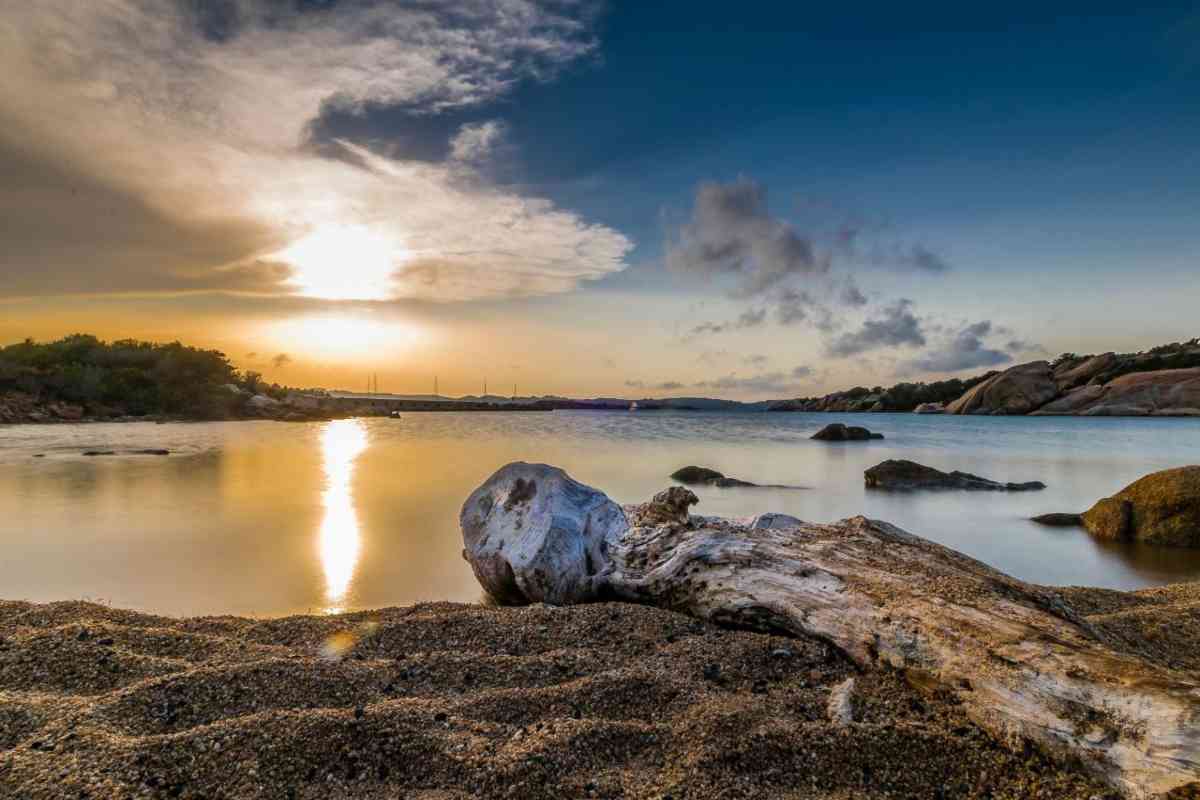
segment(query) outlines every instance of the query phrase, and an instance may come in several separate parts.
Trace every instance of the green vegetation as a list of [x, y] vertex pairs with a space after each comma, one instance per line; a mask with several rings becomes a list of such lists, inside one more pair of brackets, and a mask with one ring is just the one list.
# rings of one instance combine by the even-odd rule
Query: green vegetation
[[22, 393], [43, 403], [62, 402], [80, 405], [92, 416], [152, 415], [165, 414], [201, 419], [216, 419], [238, 416], [249, 395], [229, 389], [230, 384], [248, 392], [282, 397], [283, 387], [263, 384], [261, 375], [253, 372], [240, 373], [221, 352], [190, 347], [179, 343], [159, 344], [130, 340], [106, 343], [91, 335], [75, 334], [46, 344], [30, 340], [0, 348], [0, 393]]

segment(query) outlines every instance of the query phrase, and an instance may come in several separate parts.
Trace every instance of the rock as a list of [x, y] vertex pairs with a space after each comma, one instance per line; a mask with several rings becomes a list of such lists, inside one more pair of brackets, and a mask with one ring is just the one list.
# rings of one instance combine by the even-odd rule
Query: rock
[[246, 401], [248, 406], [254, 409], [260, 410], [269, 409], [279, 405], [278, 401], [266, 395], [258, 394], [251, 397]]
[[1065, 395], [1048, 403], [1035, 411], [1030, 412], [1034, 415], [1074, 415], [1103, 396], [1106, 390], [1102, 385], [1088, 385], [1073, 388]]
[[1059, 393], [1049, 363], [1045, 361], [1038, 361], [1013, 367], [975, 386], [962, 396], [945, 407], [946, 414], [1027, 414], [1056, 398]]
[[1062, 363], [1053, 370], [1053, 378], [1060, 391], [1064, 391], [1087, 384], [1090, 380], [1116, 365], [1119, 359], [1115, 353], [1110, 352], [1086, 358], [1074, 360]]
[[694, 485], [699, 484], [707, 484], [713, 481], [719, 480], [725, 477], [722, 473], [708, 468], [696, 466], [688, 466], [678, 470], [671, 474], [671, 478], [681, 483]]
[[1001, 483], [961, 471], [945, 472], [907, 460], [888, 460], [864, 471], [865, 483], [868, 488], [891, 490], [938, 489], [953, 489], [1019, 491], [1044, 489], [1046, 484], [1036, 481], [1021, 483]]
[[84, 415], [84, 410], [82, 406], [68, 403], [52, 403], [47, 406], [47, 410], [51, 414], [59, 419], [67, 421], [78, 421], [82, 419]]
[[[677, 486], [645, 505], [619, 508], [604, 495], [550, 466], [516, 463], [501, 469], [467, 499], [461, 516], [463, 539], [471, 566], [489, 594], [516, 602], [581, 603], [603, 598], [670, 608], [715, 623], [819, 640], [839, 649], [865, 673], [878, 667], [903, 671], [912, 684], [951, 699], [998, 743], [1021, 750], [1029, 745], [1081, 765], [1128, 797], [1158, 796], [1195, 782], [1200, 765], [1200, 679], [1190, 672], [1165, 668], [1097, 629], [1052, 588], [1023, 583], [961, 554], [881, 522], [858, 517], [835, 523], [749, 529], [743, 521], [686, 516], [695, 496]], [[832, 720], [853, 720], [853, 684], [842, 684], [826, 708]], [[721, 666], [711, 662], [702, 669], [707, 679], [723, 683]]]
[[790, 489], [799, 487], [776, 485], [761, 485], [739, 479], [728, 477], [717, 471], [709, 468], [694, 466], [687, 466], [671, 474], [671, 478], [684, 484], [712, 486], [720, 488], [735, 488], [740, 487], [763, 488], [786, 488]]
[[852, 701], [852, 696], [855, 680], [851, 676], [832, 688], [827, 703], [827, 716], [829, 720], [839, 727], [845, 727], [854, 721], [854, 713]]
[[134, 451], [134, 454], [162, 456], [166, 456], [170, 454], [170, 451], [166, 449], [143, 449]]
[[1082, 515], [1082, 523], [1088, 531], [1099, 537], [1120, 540], [1132, 540], [1167, 546], [1200, 547], [1200, 464], [1152, 473], [1139, 479], [1111, 497], [1102, 499]]
[[1032, 517], [1031, 520], [1039, 524], [1056, 527], [1076, 527], [1082, 525], [1081, 515], [1070, 513], [1048, 513]]
[[1188, 368], [1131, 373], [1114, 379], [1096, 391], [1095, 387], [1084, 387], [1092, 391], [1086, 397], [1086, 402], [1078, 402], [1071, 413], [1090, 416], [1200, 416], [1200, 368]]
[[873, 439], [884, 439], [883, 434], [873, 433], [864, 427], [854, 426], [849, 426], [839, 423], [833, 423], [826, 426], [809, 438], [822, 441], [863, 441]]
[[99, 450], [89, 450], [82, 453], [83, 456], [91, 457], [100, 456], [107, 456], [116, 455], [116, 451], [107, 450], [103, 451]]
[[920, 414], [942, 414], [946, 411], [944, 404], [937, 402], [930, 402], [917, 405], [913, 413]]

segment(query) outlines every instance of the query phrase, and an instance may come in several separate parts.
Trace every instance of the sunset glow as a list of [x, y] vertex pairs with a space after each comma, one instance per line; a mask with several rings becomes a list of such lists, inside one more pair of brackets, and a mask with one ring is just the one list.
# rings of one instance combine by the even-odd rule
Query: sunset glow
[[397, 267], [407, 256], [407, 250], [389, 237], [360, 225], [333, 225], [319, 228], [272, 256], [292, 267], [294, 272], [289, 282], [298, 288], [302, 296], [330, 300], [387, 300], [393, 295], [393, 276]]

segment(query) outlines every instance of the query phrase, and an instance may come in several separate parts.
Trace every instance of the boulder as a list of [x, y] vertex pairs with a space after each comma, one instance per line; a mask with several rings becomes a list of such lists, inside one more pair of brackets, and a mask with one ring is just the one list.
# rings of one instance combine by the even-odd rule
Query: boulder
[[883, 433], [873, 433], [864, 427], [854, 426], [849, 426], [839, 423], [833, 423], [826, 426], [809, 438], [824, 441], [863, 441], [873, 439], [884, 439]]
[[1087, 530], [1098, 537], [1120, 540], [1134, 540], [1158, 545], [1200, 547], [1200, 464], [1152, 473], [1134, 482], [1113, 496], [1100, 500], [1090, 509], [1082, 514], [1082, 523]]
[[907, 460], [888, 460], [868, 469], [864, 473], [866, 488], [905, 491], [920, 489], [953, 489], [1011, 491], [1039, 490], [1045, 488], [1045, 484], [1035, 481], [1020, 483], [1002, 483], [959, 471], [945, 472]]
[[251, 397], [246, 401], [248, 406], [252, 408], [261, 410], [265, 409], [269, 409], [279, 405], [278, 401], [266, 395], [258, 394]]
[[[1031, 746], [1083, 766], [1127, 798], [1158, 796], [1196, 783], [1200, 762], [1200, 680], [1192, 673], [1168, 668], [1096, 629], [1054, 588], [1026, 584], [963, 555], [883, 522], [857, 517], [830, 524], [807, 523], [781, 516], [751, 527], [746, 521], [690, 516], [695, 494], [675, 486], [645, 504], [620, 508], [599, 491], [576, 482], [555, 467], [517, 463], [502, 468], [468, 498], [461, 513], [464, 555], [489, 594], [517, 603], [582, 603], [600, 599], [655, 605], [720, 624], [818, 640], [839, 649], [867, 675], [877, 669], [899, 670], [913, 685], [953, 701], [998, 743], [1022, 751]], [[833, 720], [854, 725], [854, 683], [845, 682], [830, 697], [825, 710]]]
[[1013, 367], [973, 387], [961, 397], [946, 406], [945, 411], [951, 414], [992, 414], [996, 415], [1027, 414], [1056, 398], [1059, 392], [1049, 362], [1038, 361]]
[[1200, 416], [1200, 367], [1131, 373], [1121, 376], [1100, 387], [1088, 386], [1076, 391], [1088, 390], [1088, 394], [1072, 405], [1071, 413], [1090, 416]]
[[1065, 391], [1086, 384], [1094, 378], [1117, 364], [1119, 358], [1114, 352], [1108, 352], [1103, 354], [1065, 362], [1054, 368], [1053, 373], [1053, 378], [1060, 391]]
[[946, 411], [944, 404], [937, 402], [921, 403], [914, 409], [914, 413], [919, 414], [942, 414]]

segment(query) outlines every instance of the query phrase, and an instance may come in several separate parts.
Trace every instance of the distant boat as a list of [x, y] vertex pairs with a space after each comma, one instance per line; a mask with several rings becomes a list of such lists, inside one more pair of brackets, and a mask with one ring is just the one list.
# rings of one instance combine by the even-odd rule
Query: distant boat
[[394, 419], [398, 419], [402, 416], [399, 410], [391, 411], [389, 416]]
[[629, 408], [629, 411], [637, 411], [638, 409], [638, 404], [635, 400], [635, 402], [632, 402]]

